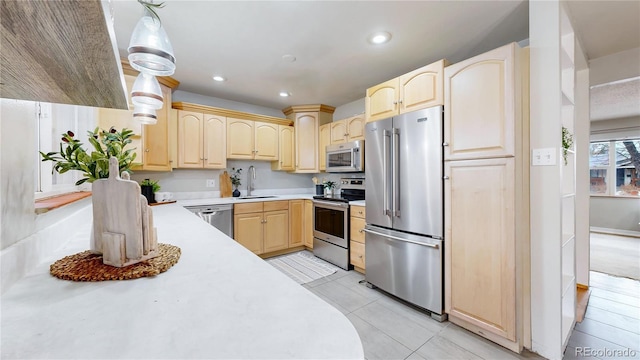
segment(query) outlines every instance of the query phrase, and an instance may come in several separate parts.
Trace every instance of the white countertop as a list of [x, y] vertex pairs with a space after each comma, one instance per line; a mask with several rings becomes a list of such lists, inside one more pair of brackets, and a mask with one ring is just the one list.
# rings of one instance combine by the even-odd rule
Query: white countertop
[[313, 194], [288, 194], [286, 195], [275, 195], [274, 197], [262, 198], [245, 199], [241, 199], [234, 197], [228, 197], [222, 198], [218, 197], [212, 198], [191, 199], [185, 200], [178, 200], [177, 203], [182, 206], [191, 206], [210, 205], [231, 204], [251, 202], [272, 201], [285, 200], [306, 199], [313, 200]]
[[352, 205], [361, 206], [365, 206], [365, 200], [358, 200], [356, 201], [350, 201], [349, 204]]
[[362, 359], [364, 355], [361, 342], [355, 329], [344, 315], [240, 245], [177, 204], [168, 204], [152, 208], [160, 242], [176, 245], [183, 251], [179, 262], [166, 272], [154, 277], [131, 280], [85, 283], [60, 280], [51, 276], [48, 271], [49, 264], [62, 257], [88, 249], [89, 224], [79, 224], [77, 228], [69, 231], [69, 242], [46, 262], [11, 287], [1, 298], [1, 358], [171, 358], [278, 359], [291, 358]]

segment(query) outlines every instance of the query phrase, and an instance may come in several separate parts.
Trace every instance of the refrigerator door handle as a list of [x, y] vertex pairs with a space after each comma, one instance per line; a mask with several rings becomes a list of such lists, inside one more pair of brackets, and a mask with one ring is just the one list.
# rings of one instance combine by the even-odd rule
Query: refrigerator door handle
[[387, 216], [391, 215], [389, 208], [389, 201], [388, 196], [389, 192], [387, 180], [389, 168], [388, 164], [389, 162], [389, 153], [390, 149], [389, 142], [390, 144], [391, 135], [389, 130], [384, 130], [383, 133], [383, 195], [383, 215]]
[[392, 213], [393, 217], [400, 217], [400, 203], [399, 185], [400, 181], [399, 174], [399, 170], [400, 136], [398, 128], [393, 128], [393, 152], [392, 173], [393, 179], [392, 183], [393, 193], [393, 205]]
[[363, 228], [364, 232], [383, 237], [404, 242], [430, 247], [435, 249], [439, 249], [439, 245], [420, 242], [418, 242], [391, 235], [385, 234], [378, 232], [370, 230], [371, 229]]

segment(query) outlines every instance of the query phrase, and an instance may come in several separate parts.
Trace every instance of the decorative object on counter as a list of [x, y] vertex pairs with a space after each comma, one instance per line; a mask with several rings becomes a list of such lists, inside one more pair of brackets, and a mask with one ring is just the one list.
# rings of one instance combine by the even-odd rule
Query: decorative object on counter
[[148, 204], [155, 203], [156, 201], [155, 197], [155, 193], [160, 190], [160, 186], [156, 180], [144, 179], [140, 184], [142, 196], [143, 195], [146, 197]]
[[118, 161], [114, 156], [109, 159], [110, 175], [108, 179], [100, 179], [95, 181], [92, 188], [93, 192], [92, 200], [93, 206], [93, 234], [90, 245], [90, 250], [94, 253], [103, 255], [103, 264], [119, 267], [125, 267], [157, 256], [157, 239], [156, 230], [153, 223], [153, 213], [141, 191], [138, 183], [129, 179], [128, 173], [123, 173], [123, 179], [118, 174]]
[[332, 196], [334, 196], [334, 192], [336, 184], [336, 182], [329, 180], [324, 179], [323, 181], [323, 185], [327, 193], [327, 195]]
[[566, 165], [568, 164], [567, 157], [568, 151], [573, 145], [573, 136], [566, 127], [562, 126], [562, 138], [563, 154], [564, 164]]
[[220, 191], [220, 195], [222, 198], [227, 197], [231, 197], [232, 195], [232, 185], [231, 181], [230, 176], [226, 170], [219, 175]]
[[53, 263], [50, 267], [50, 271], [51, 275], [64, 280], [77, 281], [92, 281], [125, 280], [143, 277], [154, 276], [166, 271], [178, 262], [181, 255], [181, 249], [177, 246], [159, 243], [158, 246], [158, 256], [126, 267], [114, 267], [103, 264], [102, 255], [94, 254], [89, 250], [65, 257]]
[[318, 180], [317, 177], [312, 177], [312, 180], [315, 186], [315, 189], [316, 195], [324, 195], [324, 185], [322, 184], [318, 184]]
[[40, 153], [43, 161], [54, 161], [53, 170], [61, 174], [71, 170], [82, 171], [84, 178], [77, 181], [75, 185], [79, 185], [85, 182], [92, 183], [98, 179], [109, 178], [109, 159], [114, 156], [118, 162], [118, 172], [124, 172], [131, 173], [131, 166], [136, 157], [135, 148], [124, 149], [132, 142], [133, 131], [125, 128], [119, 133], [113, 126], [107, 132], [96, 127], [93, 132], [88, 131], [88, 140], [93, 148], [90, 154], [83, 147], [83, 143], [77, 139], [71, 130], [63, 134], [59, 152]]
[[232, 168], [232, 174], [230, 178], [231, 180], [232, 185], [234, 186], [233, 197], [238, 197], [240, 196], [240, 192], [237, 188], [241, 185], [241, 181], [240, 179], [242, 168], [238, 168], [236, 171], [236, 168]]
[[175, 71], [175, 58], [172, 46], [163, 27], [156, 10], [164, 7], [164, 3], [155, 4], [151, 1], [137, 0], [144, 8], [143, 15], [134, 28], [128, 48], [128, 59], [132, 67], [140, 72], [131, 90], [131, 96], [134, 106], [133, 117], [143, 124], [152, 125], [157, 123], [157, 116], [156, 111], [163, 107], [163, 98], [161, 89], [155, 76], [171, 76]]

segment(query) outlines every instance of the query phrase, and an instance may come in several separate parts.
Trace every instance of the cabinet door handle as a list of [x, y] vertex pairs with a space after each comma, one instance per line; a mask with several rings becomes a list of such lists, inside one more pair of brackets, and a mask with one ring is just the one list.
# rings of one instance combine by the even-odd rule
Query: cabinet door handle
[[393, 104], [396, 105], [399, 103], [397, 101], [393, 101]]
[[364, 257], [361, 255], [359, 255], [359, 258], [362, 259]]
[[365, 230], [361, 229], [357, 231], [360, 233], [363, 233], [364, 231]]
[[449, 180], [450, 178], [450, 177], [446, 175], [442, 178], [445, 180]]
[[148, 154], [149, 150], [148, 148], [144, 150], [146, 151], [144, 152], [147, 152]]
[[402, 104], [403, 102], [403, 100], [399, 100], [399, 103]]
[[449, 146], [449, 143], [448, 142], [444, 142], [442, 145], [446, 147], [447, 146]]

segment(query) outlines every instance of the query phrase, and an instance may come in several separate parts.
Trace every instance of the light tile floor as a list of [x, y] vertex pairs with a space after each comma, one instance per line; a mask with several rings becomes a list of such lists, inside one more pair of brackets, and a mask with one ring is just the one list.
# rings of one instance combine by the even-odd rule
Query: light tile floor
[[346, 315], [359, 333], [363, 346], [366, 359], [370, 360], [381, 359], [387, 360], [396, 359], [526, 359], [541, 358], [535, 354], [526, 351], [522, 354], [516, 354], [457, 326], [449, 322], [438, 323], [428, 315], [376, 289], [370, 289], [360, 282], [365, 276], [354, 271], [345, 271], [340, 269], [334, 274], [303, 285], [309, 290]]

